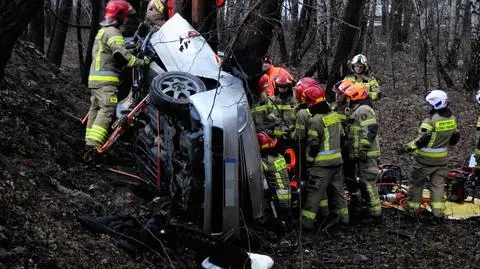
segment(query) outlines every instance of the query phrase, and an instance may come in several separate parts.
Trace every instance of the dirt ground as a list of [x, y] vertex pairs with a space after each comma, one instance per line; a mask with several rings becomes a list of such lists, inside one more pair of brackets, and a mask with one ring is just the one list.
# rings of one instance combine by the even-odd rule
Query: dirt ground
[[[86, 166], [81, 161], [84, 132], [78, 120], [63, 111], [68, 111], [80, 118], [88, 109], [89, 91], [80, 85], [76, 70], [69, 68], [59, 70], [47, 62], [29, 43], [19, 42], [7, 67], [5, 80], [0, 83], [0, 174], [0, 268], [169, 268], [158, 255], [150, 253], [132, 256], [114, 244], [109, 236], [94, 234], [81, 227], [77, 219], [81, 215], [121, 214], [134, 216], [143, 221], [148, 217], [150, 204], [134, 194], [124, 178], [99, 167]], [[460, 221], [448, 221], [435, 226], [405, 221], [399, 211], [385, 210], [385, 221], [378, 225], [353, 225], [346, 230], [330, 234], [302, 233], [301, 240], [297, 230], [279, 238], [260, 230], [251, 239], [259, 242], [253, 251], [269, 255], [274, 259], [277, 268], [478, 268], [480, 257], [480, 225], [476, 220]], [[399, 61], [394, 89], [388, 63], [379, 58], [375, 59], [377, 74], [386, 95], [376, 106], [381, 124], [382, 161], [402, 165], [407, 176], [413, 159], [408, 155], [397, 156], [395, 149], [398, 144], [407, 142], [415, 136], [418, 125], [425, 114], [425, 108], [421, 102], [423, 95], [421, 72], [415, 64]], [[462, 134], [462, 139], [452, 154], [453, 166], [458, 165], [471, 150], [477, 113], [472, 94], [459, 91], [448, 91]], [[198, 268], [194, 254], [184, 249], [166, 248], [175, 268]], [[61, 107], [45, 102], [42, 98], [50, 100]]]

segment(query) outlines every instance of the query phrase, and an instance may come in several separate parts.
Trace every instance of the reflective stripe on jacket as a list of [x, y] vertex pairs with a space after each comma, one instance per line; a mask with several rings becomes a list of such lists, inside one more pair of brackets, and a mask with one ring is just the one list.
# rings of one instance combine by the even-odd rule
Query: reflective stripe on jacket
[[277, 156], [268, 155], [262, 157], [262, 166], [267, 182], [270, 187], [275, 189], [275, 193], [278, 199], [279, 207], [286, 208], [290, 206], [291, 194], [290, 181], [288, 176], [287, 165], [286, 161], [282, 155], [278, 154]]
[[360, 104], [351, 109], [348, 119], [348, 131], [347, 135], [348, 139], [349, 154], [351, 158], [368, 157], [376, 158], [380, 156], [380, 151], [378, 131], [378, 125], [375, 113], [371, 107], [367, 104]]
[[[451, 136], [457, 131], [457, 123], [455, 118], [453, 115], [449, 117], [443, 117], [436, 113], [430, 118], [428, 118], [423, 121], [420, 127], [419, 136], [408, 144], [410, 150], [415, 150], [416, 160], [420, 163], [427, 165], [445, 165], [448, 161], [448, 147], [450, 143]], [[417, 148], [417, 142], [424, 138], [429, 138], [428, 143], [425, 147]]]
[[272, 106], [272, 111], [270, 116], [275, 119], [276, 125], [274, 132], [274, 136], [281, 137], [287, 135], [288, 131], [294, 128], [296, 119], [296, 113], [295, 109], [297, 105], [297, 101], [293, 97], [286, 99], [288, 100], [283, 100], [279, 98], [275, 98], [272, 103], [271, 108]]
[[353, 82], [356, 84], [360, 84], [364, 86], [366, 86], [368, 93], [369, 98], [373, 101], [379, 100], [380, 98], [380, 94], [381, 90], [380, 86], [378, 82], [375, 78], [360, 74], [361, 75], [357, 75], [351, 74], [353, 75], [346, 76], [343, 80], [348, 80]]
[[[128, 52], [128, 51], [125, 47], [125, 41], [119, 29], [113, 26], [105, 26], [100, 29], [95, 37], [95, 41], [92, 52], [93, 60], [90, 68], [89, 81], [89, 88], [99, 88], [108, 85], [116, 85], [120, 84], [120, 72], [124, 66], [130, 67], [139, 65], [143, 62]], [[123, 57], [124, 63], [118, 62], [119, 57]]]
[[297, 113], [296, 115], [295, 130], [293, 134], [292, 133], [292, 138], [296, 141], [305, 142], [306, 139], [309, 126], [308, 125], [309, 119], [311, 118], [311, 114], [308, 109], [300, 109]]
[[[313, 166], [320, 166], [324, 167], [329, 166], [337, 166], [343, 164], [343, 160], [341, 154], [341, 142], [340, 142], [343, 131], [341, 124], [341, 119], [338, 113], [332, 111], [327, 114], [315, 114], [309, 121], [309, 131], [308, 129], [309, 144], [307, 148], [307, 160], [311, 162], [313, 161]], [[315, 156], [314, 160], [312, 156]]]

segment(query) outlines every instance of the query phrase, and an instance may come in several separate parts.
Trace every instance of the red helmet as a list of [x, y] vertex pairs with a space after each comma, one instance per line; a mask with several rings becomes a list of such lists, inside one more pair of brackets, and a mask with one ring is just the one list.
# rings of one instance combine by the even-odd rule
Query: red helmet
[[289, 87], [292, 87], [294, 83], [294, 79], [293, 78], [288, 71], [282, 68], [279, 71], [278, 77], [277, 75], [274, 80], [275, 85], [275, 89], [276, 87], [280, 93], [283, 93], [287, 91]]
[[312, 77], [305, 77], [301, 79], [300, 79], [297, 84], [293, 88], [295, 92], [296, 99], [300, 101], [304, 99], [304, 91], [309, 87], [314, 85], [318, 85], [318, 82]]
[[367, 97], [368, 93], [365, 86], [359, 84], [355, 84], [351, 86], [345, 91], [345, 95], [347, 98], [348, 99], [352, 101], [365, 100]]
[[109, 21], [114, 21], [116, 20], [122, 22], [126, 19], [129, 13], [129, 11], [133, 9], [129, 3], [127, 1], [123, 0], [110, 0], [107, 4], [105, 8], [105, 19]]
[[264, 149], [271, 148], [275, 147], [277, 143], [277, 139], [275, 138], [273, 138], [265, 132], [262, 131], [257, 133], [257, 137], [260, 148], [260, 149]]
[[258, 82], [257, 91], [259, 93], [260, 93], [266, 90], [269, 86], [269, 76], [266, 74], [265, 74], [261, 76]]
[[318, 103], [326, 101], [325, 96], [326, 96], [325, 91], [320, 85], [313, 85], [304, 90], [304, 94], [305, 102], [306, 102], [308, 106], [312, 106], [318, 104]]

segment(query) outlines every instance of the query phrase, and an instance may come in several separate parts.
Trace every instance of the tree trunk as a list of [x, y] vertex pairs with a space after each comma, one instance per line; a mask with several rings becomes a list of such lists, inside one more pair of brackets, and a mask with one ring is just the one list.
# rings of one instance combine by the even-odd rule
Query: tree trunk
[[296, 25], [299, 18], [298, 13], [299, 5], [299, 1], [297, 0], [291, 0], [291, 12], [292, 24], [292, 28], [290, 29], [296, 29]]
[[408, 44], [410, 36], [412, 16], [413, 13], [411, 0], [406, 0], [403, 4], [403, 25], [401, 31], [402, 32], [401, 37], [402, 42]]
[[[427, 30], [426, 29], [426, 25], [421, 21], [424, 21], [420, 18], [424, 17], [417, 2], [419, 0], [413, 0], [415, 10], [420, 21], [419, 22], [420, 32], [422, 41], [427, 49], [428, 51], [432, 53], [435, 59], [437, 67], [437, 69], [441, 76], [444, 80], [448, 88], [452, 88], [454, 86], [453, 82], [449, 76], [446, 72], [440, 60], [439, 56], [435, 47], [428, 36]], [[427, 85], [426, 81], [425, 80], [425, 85]]]
[[55, 32], [51, 41], [52, 45], [48, 52], [47, 56], [49, 60], [55, 64], [55, 65], [60, 66], [64, 51], [67, 34], [69, 27], [63, 21], [68, 22], [70, 20], [72, 5], [72, 0], [61, 0], [60, 9], [60, 13], [57, 15], [64, 21], [57, 20], [57, 26]]
[[285, 30], [283, 27], [278, 31], [277, 38], [278, 38], [280, 54], [281, 62], [285, 64], [288, 64], [288, 54], [287, 47], [285, 39]]
[[471, 8], [471, 54], [469, 67], [466, 78], [465, 84], [464, 86], [466, 90], [471, 91], [475, 91], [479, 89], [480, 71], [480, 0], [473, 0]]
[[280, 17], [282, 0], [270, 0], [268, 1], [259, 1], [254, 4], [252, 8], [252, 12], [248, 13], [241, 23], [235, 36], [230, 43], [233, 47], [233, 55], [227, 51], [225, 57], [228, 65], [237, 67], [239, 74], [249, 80], [249, 88], [252, 89], [257, 86], [256, 80], [262, 72], [262, 66], [261, 59], [267, 54], [273, 35], [272, 31]]
[[4, 69], [10, 57], [14, 44], [19, 36], [28, 25], [29, 21], [35, 16], [35, 13], [39, 8], [40, 10], [44, 0], [0, 0], [0, 79], [2, 79], [4, 75]]
[[192, 16], [191, 18], [192, 12], [192, 4], [190, 0], [175, 0], [174, 8], [175, 12], [180, 14], [184, 19], [190, 22], [192, 21]]
[[37, 49], [43, 53], [44, 51], [44, 43], [45, 37], [44, 32], [45, 34], [44, 27], [44, 11], [43, 9], [39, 9], [35, 11], [35, 16], [31, 22], [28, 27], [28, 40], [33, 43], [34, 43]]
[[364, 45], [363, 43], [364, 52], [367, 57], [369, 56], [369, 51], [370, 47], [373, 43], [374, 28], [375, 18], [375, 14], [377, 2], [376, 0], [370, 0], [370, 2], [368, 14], [368, 23], [366, 33], [366, 35], [364, 39]]
[[[389, 1], [387, 0], [381, 0], [382, 12], [382, 35], [386, 37], [388, 25], [388, 9]], [[396, 0], [392, 0], [394, 1]]]
[[217, 51], [218, 45], [218, 38], [216, 24], [217, 17], [217, 13], [216, 0], [192, 0], [192, 23], [195, 29], [197, 29], [207, 41], [208, 43], [214, 51]]
[[298, 19], [296, 31], [294, 41], [291, 52], [290, 63], [294, 66], [298, 66], [300, 60], [298, 56], [300, 52], [311, 23], [312, 17], [312, 8], [315, 1], [311, 0], [304, 0], [302, 6], [300, 14], [300, 18]]
[[457, 66], [457, 61], [458, 51], [460, 47], [461, 39], [461, 35], [463, 31], [464, 22], [466, 5], [468, 1], [466, 0], [461, 0], [458, 9], [458, 14], [457, 12], [458, 21], [456, 22], [452, 40], [450, 44], [447, 53], [447, 66], [452, 68], [456, 68]]
[[85, 55], [84, 69], [82, 71], [82, 84], [88, 85], [88, 78], [90, 66], [92, 62], [92, 52], [96, 34], [97, 35], [99, 28], [101, 5], [100, 1], [96, 0], [91, 0], [91, 12], [90, 31], [89, 38]]
[[401, 36], [402, 30], [401, 32], [402, 27], [401, 22], [402, 24], [402, 1], [392, 1], [392, 4], [390, 16], [390, 45], [393, 51], [400, 51], [401, 49]]
[[45, 7], [44, 12], [45, 30], [45, 36], [50, 36], [52, 31], [52, 23], [53, 17], [50, 13], [49, 10], [54, 10], [54, 7], [52, 3], [52, 0], [45, 0], [45, 4], [44, 5]]
[[[77, 30], [77, 49], [78, 53], [79, 65], [80, 77], [82, 76], [82, 72], [85, 68], [84, 58], [83, 51], [83, 46], [82, 29], [81, 27], [77, 27], [76, 32]], [[78, 2], [77, 0], [76, 11], [76, 21], [77, 25], [81, 25], [82, 21], [81, 19], [82, 17], [82, 1], [80, 0]]]
[[368, 11], [362, 15], [360, 22], [360, 30], [356, 40], [355, 45], [353, 48], [353, 54], [362, 54], [363, 52], [363, 45], [365, 40], [367, 28], [368, 14], [367, 15], [369, 8], [369, 2], [373, 2], [367, 0], [366, 7], [364, 8]]
[[450, 6], [449, 18], [448, 29], [449, 33], [448, 31], [447, 47], [449, 51], [453, 43], [453, 41], [456, 29], [457, 17], [457, 0], [449, 0], [451, 1]]
[[340, 34], [339, 38], [337, 42], [337, 47], [330, 71], [327, 87], [327, 99], [332, 102], [334, 99], [332, 88], [335, 83], [342, 78], [341, 68], [346, 62], [352, 49], [355, 39], [360, 29], [359, 24], [364, 12], [365, 0], [349, 0], [346, 7], [343, 20], [345, 23], [341, 25]]

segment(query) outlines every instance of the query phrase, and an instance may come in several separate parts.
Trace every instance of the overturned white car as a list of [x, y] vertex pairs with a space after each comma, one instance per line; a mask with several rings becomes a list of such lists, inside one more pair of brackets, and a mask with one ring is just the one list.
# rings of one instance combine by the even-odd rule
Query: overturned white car
[[153, 60], [144, 74], [137, 91], [143, 96], [150, 93], [150, 101], [140, 116], [145, 124], [139, 129], [135, 145], [135, 155], [143, 176], [154, 182], [161, 191], [172, 198], [173, 207], [201, 221], [204, 232], [210, 234], [238, 232], [242, 216], [247, 220], [262, 217], [264, 194], [260, 154], [254, 126], [250, 114], [245, 90], [241, 80], [221, 70], [220, 60], [202, 36], [198, 34], [188, 22], [176, 14], [164, 24], [161, 29], [141, 37], [142, 53]]

